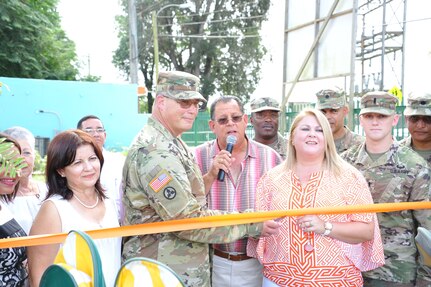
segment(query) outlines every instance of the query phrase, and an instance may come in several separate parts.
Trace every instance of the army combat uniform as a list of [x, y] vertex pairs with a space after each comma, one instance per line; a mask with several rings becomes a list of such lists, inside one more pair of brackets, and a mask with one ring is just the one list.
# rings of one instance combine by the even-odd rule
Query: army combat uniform
[[[123, 173], [125, 188], [125, 195], [124, 200], [126, 215], [125, 219], [126, 225], [156, 222], [169, 220], [225, 214], [226, 212], [210, 210], [206, 209], [206, 200], [202, 175], [190, 150], [180, 138], [176, 138], [157, 120], [150, 118], [147, 125], [139, 133], [132, 144], [127, 157]], [[204, 229], [128, 237], [124, 239], [123, 259], [139, 256], [149, 257], [162, 262], [166, 264], [179, 274], [187, 286], [198, 287], [210, 286], [209, 243], [226, 243], [234, 241], [246, 236], [259, 236], [262, 229], [262, 223]]]
[[[251, 112], [252, 114], [270, 110], [271, 111], [275, 111], [279, 113], [282, 111], [279, 106], [278, 101], [270, 97], [260, 97], [262, 98], [253, 99], [250, 103]], [[287, 153], [287, 138], [283, 137], [281, 133], [277, 131], [277, 139], [270, 144], [265, 144], [275, 150], [279, 154], [283, 160], [286, 159]], [[252, 139], [256, 141], [256, 136]], [[277, 126], [279, 120], [277, 118]], [[255, 132], [256, 134], [256, 129], [254, 126]]]
[[[369, 185], [375, 203], [429, 201], [430, 189], [430, 177], [431, 173], [425, 161], [417, 154], [410, 149], [402, 146], [394, 142], [389, 151], [384, 154], [376, 161], [372, 160], [365, 149], [365, 143], [349, 150], [341, 156], [363, 173]], [[394, 212], [377, 214], [385, 250], [385, 265], [377, 269], [365, 273], [363, 277], [367, 277], [392, 282], [410, 283], [414, 282], [417, 276], [423, 276], [418, 267], [417, 256], [418, 252], [414, 240], [418, 225], [431, 230], [431, 210], [406, 210]]]
[[275, 150], [281, 157], [282, 159], [286, 159], [287, 153], [287, 139], [282, 136], [281, 133], [278, 132], [277, 136], [277, 140], [273, 143], [272, 144], [268, 144], [268, 146]]
[[345, 151], [354, 146], [359, 145], [363, 143], [365, 139], [364, 137], [355, 133], [351, 131], [348, 127], [344, 126], [345, 132], [344, 136], [342, 138], [335, 140], [334, 141], [337, 151], [338, 155]]
[[[413, 94], [409, 96], [404, 114], [406, 117], [417, 116], [427, 118], [431, 118], [431, 93], [420, 93], [418, 94]], [[399, 144], [407, 146], [414, 150], [426, 160], [431, 168], [431, 150], [417, 150], [413, 147], [412, 142], [412, 138], [413, 137], [409, 136], [403, 139]], [[428, 131], [428, 127], [422, 130], [424, 131]]]
[[[339, 90], [324, 89], [315, 94], [317, 98], [316, 108], [320, 110], [329, 109], [339, 110], [340, 109], [347, 106], [345, 93], [343, 91]], [[338, 139], [334, 139], [334, 141], [338, 154], [340, 154], [353, 146], [355, 146], [363, 143], [365, 139], [364, 137], [351, 131], [347, 126], [344, 126], [344, 136]]]
[[[394, 140], [388, 151], [382, 154], [376, 159], [372, 159], [366, 149], [366, 143], [351, 148], [345, 152], [341, 156], [362, 172], [368, 183], [374, 203], [408, 202], [425, 201], [430, 201], [430, 180], [431, 172], [425, 160], [409, 148], [402, 146]], [[431, 279], [420, 265], [418, 259], [419, 254], [414, 239], [419, 225], [431, 230], [431, 210], [405, 210], [393, 212], [377, 213], [384, 248], [385, 260], [385, 265], [376, 269], [363, 273], [365, 281], [364, 286], [431, 286]], [[360, 101], [367, 102], [361, 112], [368, 113], [379, 113], [389, 115], [395, 113], [395, 104], [397, 99], [388, 94], [382, 97], [371, 93]], [[391, 105], [386, 101], [391, 101]]]
[[[431, 151], [423, 152], [414, 150], [420, 155], [426, 160], [430, 167], [431, 167]], [[400, 145], [406, 146], [412, 148], [414, 151], [412, 144], [412, 140], [411, 136], [409, 136], [400, 141]]]

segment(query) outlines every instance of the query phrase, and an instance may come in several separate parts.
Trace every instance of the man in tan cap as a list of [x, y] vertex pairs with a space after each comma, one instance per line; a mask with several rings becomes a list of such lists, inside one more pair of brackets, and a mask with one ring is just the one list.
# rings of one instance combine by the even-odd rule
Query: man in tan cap
[[431, 165], [431, 93], [419, 93], [417, 94], [410, 94], [406, 108], [404, 112], [410, 136], [402, 140], [401, 144], [410, 147], [418, 153]]
[[339, 154], [343, 152], [354, 145], [358, 145], [364, 141], [364, 137], [354, 133], [345, 125], [345, 118], [348, 114], [349, 110], [346, 101], [345, 93], [340, 90], [325, 89], [320, 91], [316, 94], [317, 98], [316, 108], [320, 110], [326, 117], [330, 124], [335, 144]]
[[[207, 209], [207, 205], [203, 177], [191, 151], [179, 136], [191, 128], [197, 115], [200, 104], [206, 101], [199, 91], [199, 78], [188, 73], [176, 72], [160, 72], [153, 107], [153, 112], [146, 125], [135, 138], [130, 147], [123, 170], [123, 180], [125, 216], [125, 225], [138, 224], [188, 218], [192, 218], [225, 214], [228, 212]], [[165, 233], [125, 237], [123, 244], [123, 260], [138, 256], [148, 257], [165, 263], [175, 271], [188, 287], [211, 287], [210, 276], [209, 243], [227, 243], [246, 237], [269, 236], [278, 232], [278, 223], [271, 220], [261, 224], [250, 224]]]
[[[400, 145], [392, 136], [392, 128], [396, 126], [399, 118], [396, 112], [396, 106], [398, 99], [394, 96], [386, 92], [368, 92], [361, 99], [360, 123], [365, 133], [365, 143], [351, 148], [340, 155], [362, 172], [369, 185], [374, 203], [381, 203], [430, 201], [430, 178], [431, 172], [425, 160], [410, 148]], [[431, 210], [406, 210], [397, 212], [383, 213], [378, 213], [379, 224], [386, 262], [384, 266], [363, 273], [364, 281], [364, 286], [429, 286], [431, 278], [419, 264], [419, 254], [414, 239], [418, 225], [431, 230]]]
[[251, 110], [251, 114], [250, 121], [253, 126], [254, 130], [254, 136], [253, 140], [266, 145], [272, 148], [279, 153], [284, 160], [286, 156], [287, 144], [287, 140], [278, 131], [280, 111], [279, 104], [275, 99], [267, 97], [263, 97], [261, 98], [253, 99], [250, 104]]

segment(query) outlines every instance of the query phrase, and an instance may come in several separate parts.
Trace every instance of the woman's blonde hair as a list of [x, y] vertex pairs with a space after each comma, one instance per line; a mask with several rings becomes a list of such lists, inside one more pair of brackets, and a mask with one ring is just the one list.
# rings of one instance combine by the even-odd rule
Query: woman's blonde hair
[[331, 129], [329, 123], [323, 113], [317, 109], [308, 108], [301, 111], [294, 119], [290, 128], [290, 135], [288, 141], [287, 153], [286, 166], [287, 169], [294, 169], [297, 161], [296, 150], [293, 144], [293, 138], [299, 122], [304, 118], [308, 116], [314, 116], [319, 124], [321, 126], [326, 143], [325, 147], [323, 168], [337, 176], [341, 174], [344, 161], [338, 154], [335, 145]]

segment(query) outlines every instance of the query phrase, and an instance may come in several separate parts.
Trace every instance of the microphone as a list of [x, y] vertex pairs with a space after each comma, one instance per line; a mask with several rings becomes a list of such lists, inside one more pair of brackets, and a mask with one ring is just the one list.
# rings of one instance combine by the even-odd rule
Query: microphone
[[[227, 144], [226, 149], [229, 153], [232, 153], [233, 148], [235, 143], [236, 143], [237, 139], [238, 138], [234, 135], [228, 135], [227, 139], [226, 140]], [[225, 171], [222, 169], [220, 169], [218, 175], [217, 179], [220, 181], [224, 181], [225, 175]]]

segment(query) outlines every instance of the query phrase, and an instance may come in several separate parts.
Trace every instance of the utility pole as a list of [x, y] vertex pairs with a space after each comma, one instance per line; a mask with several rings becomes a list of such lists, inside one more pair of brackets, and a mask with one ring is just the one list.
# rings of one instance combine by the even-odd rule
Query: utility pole
[[184, 3], [182, 4], [169, 4], [162, 7], [156, 12], [156, 10], [152, 11], [152, 28], [153, 32], [154, 50], [154, 55], [155, 75], [155, 82], [156, 84], [158, 80], [159, 68], [159, 53], [158, 36], [158, 32], [157, 19], [160, 12], [165, 9], [171, 7], [178, 7], [182, 9], [188, 8], [190, 9], [192, 4], [188, 3]]
[[159, 57], [158, 42], [158, 38], [157, 19], [157, 15], [156, 11], [153, 11], [152, 14], [152, 23], [153, 33], [154, 49], [154, 53], [155, 73], [155, 81], [157, 84], [158, 79], [159, 67]]
[[129, 28], [129, 51], [130, 59], [129, 57], [130, 63], [130, 81], [133, 85], [138, 83], [138, 55], [137, 32], [137, 18], [136, 11], [135, 0], [128, 0]]

